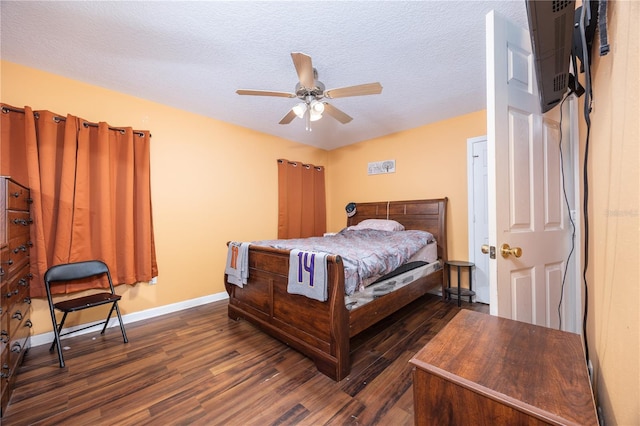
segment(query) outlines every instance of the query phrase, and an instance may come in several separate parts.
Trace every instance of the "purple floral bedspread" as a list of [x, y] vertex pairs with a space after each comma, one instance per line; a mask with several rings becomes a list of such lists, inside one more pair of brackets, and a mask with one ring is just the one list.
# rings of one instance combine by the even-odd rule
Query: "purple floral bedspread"
[[345, 229], [339, 233], [331, 236], [276, 240], [264, 240], [251, 242], [252, 245], [264, 246], [282, 249], [296, 249], [307, 251], [323, 252], [341, 256], [344, 264], [345, 276], [345, 289], [347, 296], [359, 289], [363, 281], [370, 277], [387, 274], [406, 262], [419, 250], [433, 240], [432, 234], [423, 231], [411, 230], [393, 232], [369, 229], [357, 230]]

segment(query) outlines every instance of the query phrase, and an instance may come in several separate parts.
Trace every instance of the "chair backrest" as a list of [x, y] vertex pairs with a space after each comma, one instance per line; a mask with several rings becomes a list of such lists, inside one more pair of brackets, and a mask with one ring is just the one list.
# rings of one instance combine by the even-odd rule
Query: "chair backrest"
[[113, 286], [108, 268], [104, 262], [97, 260], [87, 261], [57, 265], [48, 269], [44, 276], [44, 280], [47, 287], [49, 287], [49, 284], [55, 282], [64, 282], [87, 278], [104, 274], [107, 274], [109, 284], [113, 293]]

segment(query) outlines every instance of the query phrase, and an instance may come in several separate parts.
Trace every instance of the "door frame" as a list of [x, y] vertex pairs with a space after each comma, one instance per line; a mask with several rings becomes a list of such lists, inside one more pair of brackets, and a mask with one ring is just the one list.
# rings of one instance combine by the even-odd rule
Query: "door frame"
[[[473, 145], [478, 142], [487, 141], [487, 135], [484, 135], [467, 139], [467, 184], [468, 206], [468, 260], [476, 265], [472, 272], [474, 288], [478, 289], [479, 283], [477, 270], [481, 269], [486, 277], [489, 277], [489, 267], [485, 270], [481, 268], [480, 264], [477, 260], [478, 256], [478, 247], [474, 244], [476, 240], [475, 236], [474, 203], [474, 182], [475, 178], [473, 166]], [[480, 302], [490, 304], [489, 300]], [[487, 281], [486, 286], [489, 290], [489, 281]], [[477, 291], [476, 298], [477, 300]]]

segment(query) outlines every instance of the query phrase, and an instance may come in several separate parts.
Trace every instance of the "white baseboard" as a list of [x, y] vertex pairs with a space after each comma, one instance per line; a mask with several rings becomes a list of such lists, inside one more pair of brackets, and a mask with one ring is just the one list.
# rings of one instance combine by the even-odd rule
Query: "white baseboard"
[[[133, 323], [142, 320], [148, 319], [167, 314], [217, 301], [228, 299], [228, 294], [225, 292], [215, 294], [149, 309], [124, 315], [122, 317], [125, 324]], [[61, 333], [71, 332], [78, 330], [73, 336], [99, 331], [103, 325], [99, 321], [95, 321], [95, 327], [92, 327], [92, 323], [85, 324], [63, 329]], [[49, 332], [31, 336], [31, 346], [38, 346], [51, 343], [54, 339], [54, 332]], [[108, 328], [119, 326], [117, 317], [112, 317], [108, 325]], [[80, 331], [84, 327], [90, 327]]]

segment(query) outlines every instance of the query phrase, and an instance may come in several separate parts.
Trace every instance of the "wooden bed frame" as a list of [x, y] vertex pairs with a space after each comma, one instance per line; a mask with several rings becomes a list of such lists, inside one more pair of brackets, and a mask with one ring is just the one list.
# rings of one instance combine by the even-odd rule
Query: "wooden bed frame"
[[[328, 301], [321, 302], [302, 296], [287, 293], [287, 285], [289, 262], [289, 250], [285, 250], [251, 245], [249, 249], [249, 282], [242, 288], [228, 283], [225, 274], [225, 287], [229, 295], [228, 316], [233, 319], [244, 318], [262, 330], [304, 354], [314, 361], [319, 371], [339, 382], [350, 373], [350, 338], [415, 300], [439, 285], [444, 296], [444, 275], [441, 269], [351, 311], [346, 309], [343, 264], [340, 256], [328, 256]], [[357, 213], [346, 221], [348, 227], [366, 219], [393, 219], [404, 225], [406, 229], [416, 229], [431, 232], [437, 240], [439, 258], [445, 261], [447, 256], [446, 215], [447, 198], [440, 199], [363, 203], [357, 204]]]

